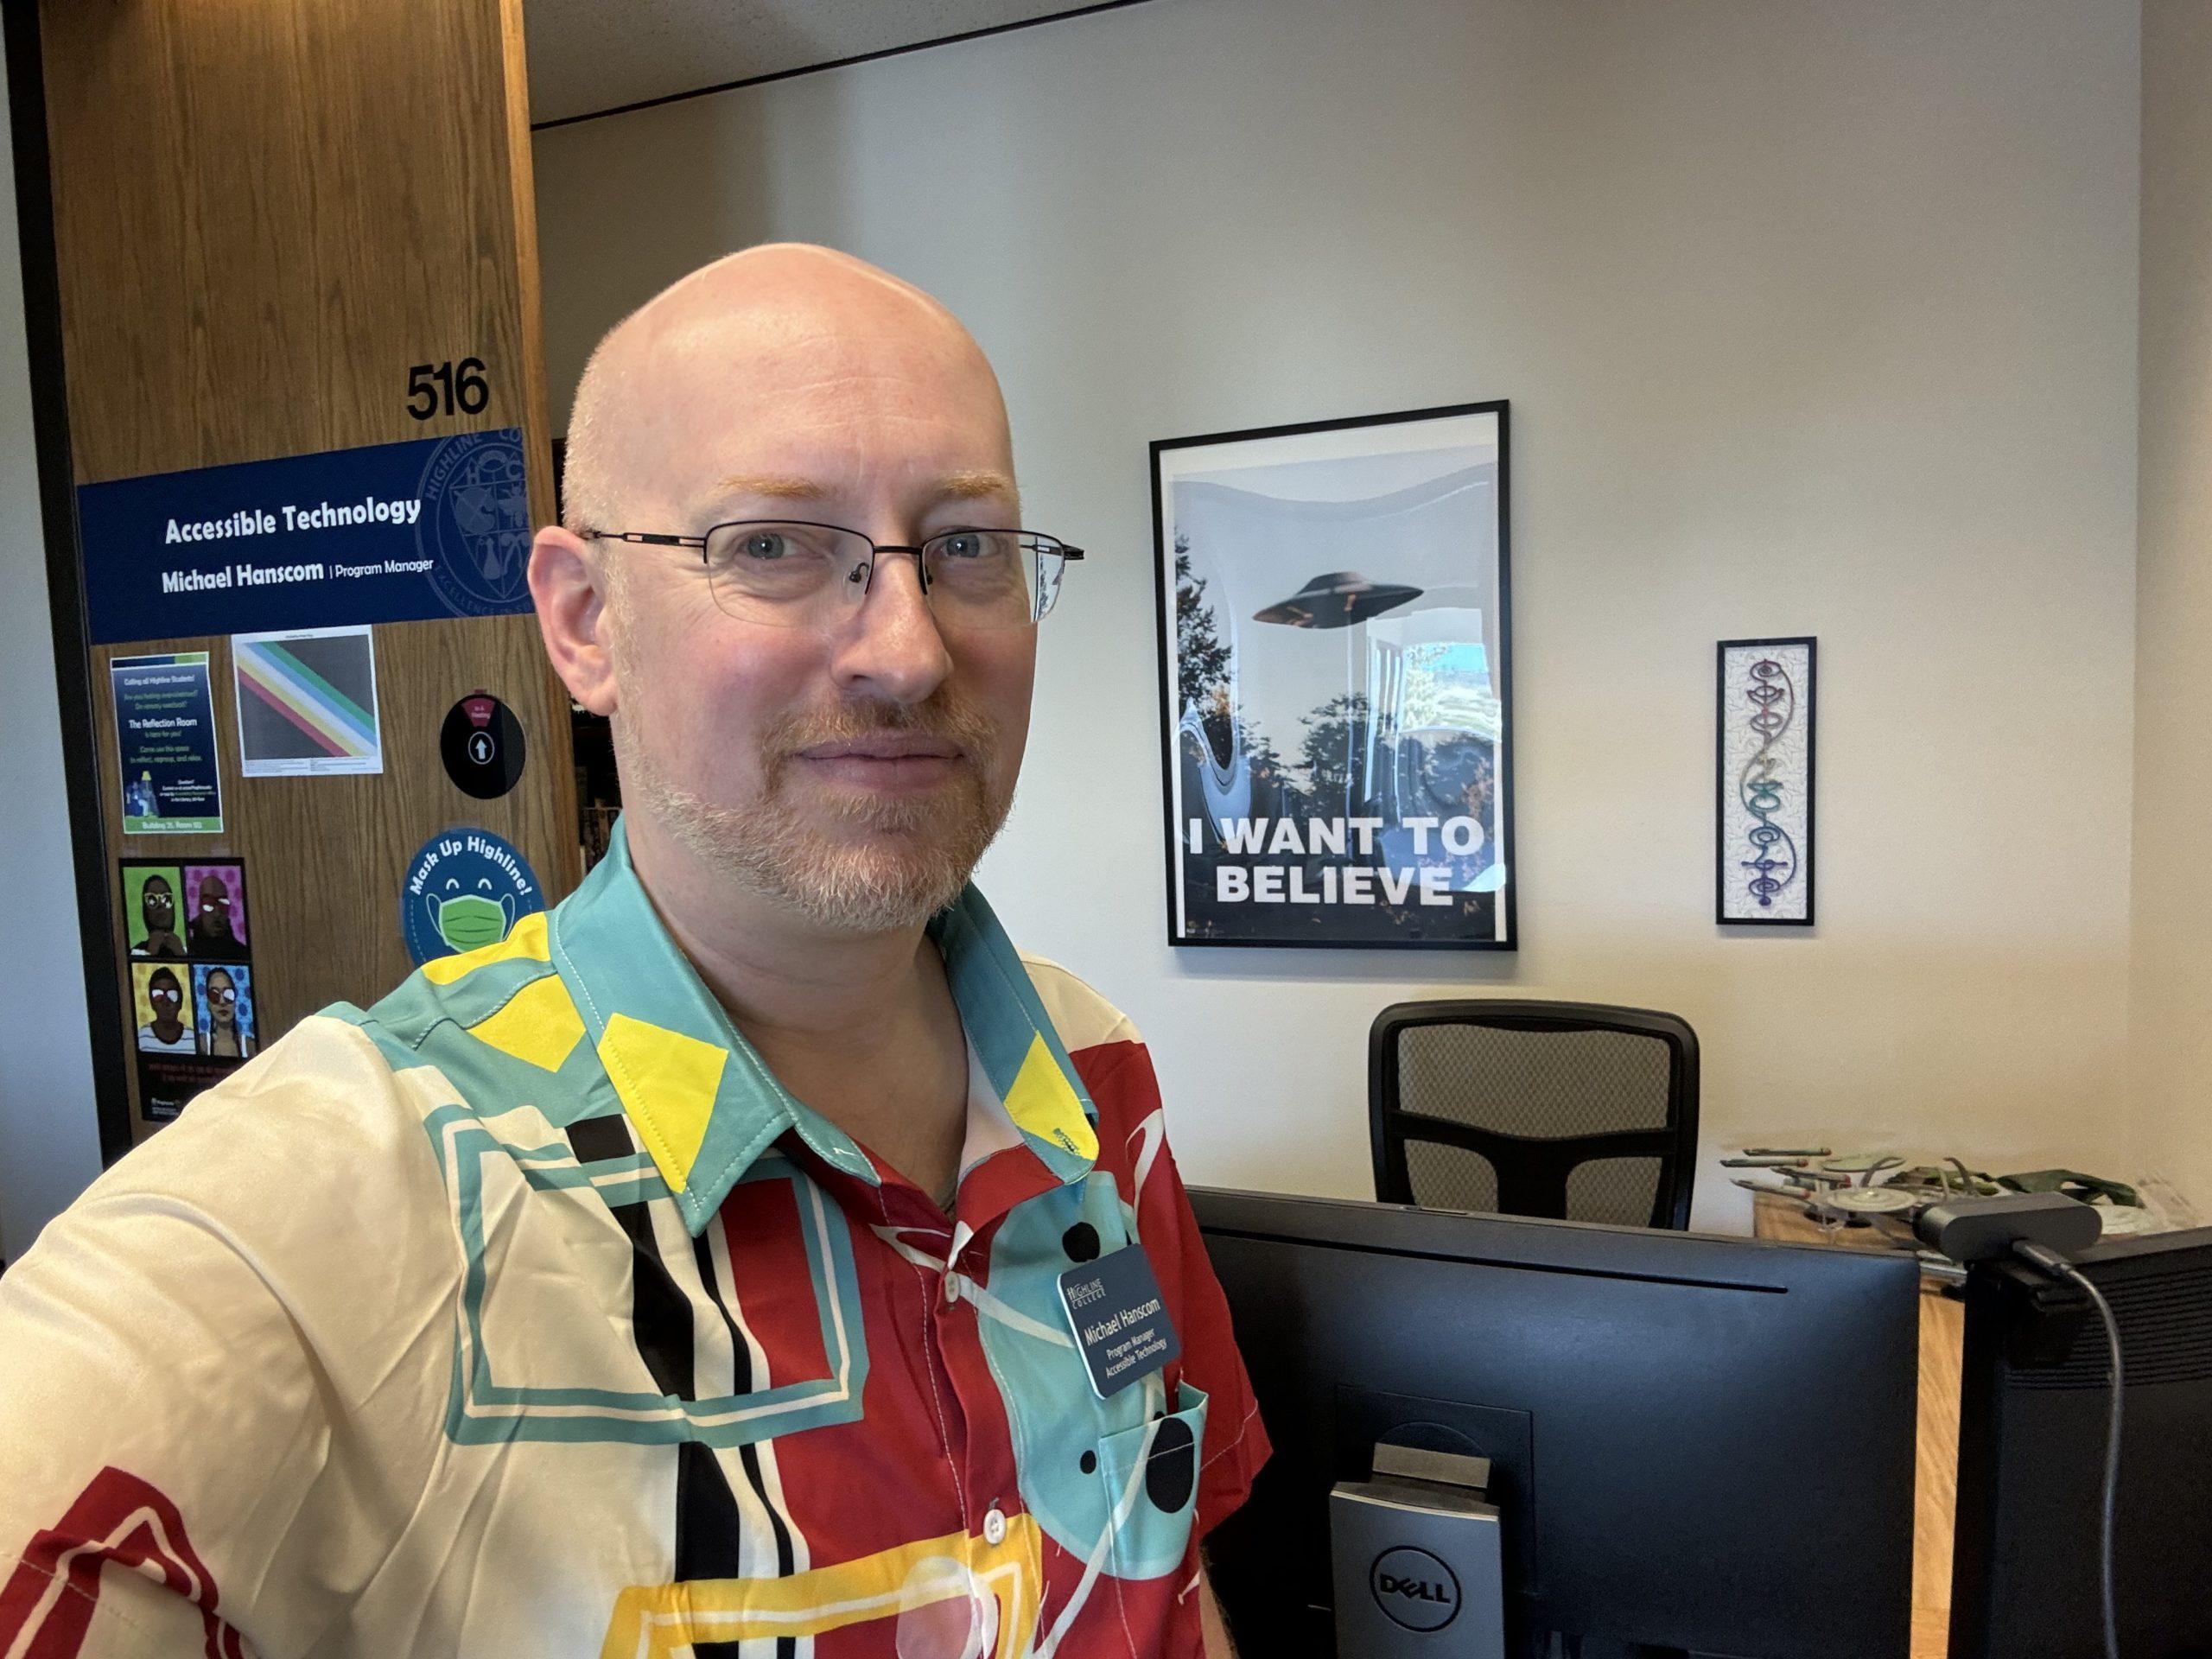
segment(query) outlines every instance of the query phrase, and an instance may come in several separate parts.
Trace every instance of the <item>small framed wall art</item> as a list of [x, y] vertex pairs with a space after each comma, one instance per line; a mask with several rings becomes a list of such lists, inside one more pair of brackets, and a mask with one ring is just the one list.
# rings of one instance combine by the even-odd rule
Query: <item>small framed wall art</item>
[[1718, 644], [1717, 724], [1716, 921], [1720, 924], [1808, 926], [1814, 925], [1815, 640], [1813, 637], [1723, 640]]

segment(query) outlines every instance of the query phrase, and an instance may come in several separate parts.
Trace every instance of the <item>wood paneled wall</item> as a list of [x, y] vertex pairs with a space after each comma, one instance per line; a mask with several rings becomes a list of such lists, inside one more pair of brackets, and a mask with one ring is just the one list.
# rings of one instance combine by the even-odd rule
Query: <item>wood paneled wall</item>
[[[40, 16], [70, 435], [77, 483], [512, 426], [524, 431], [534, 522], [553, 511], [519, 0], [41, 0]], [[112, 949], [126, 1016], [130, 1005], [118, 856], [245, 860], [259, 1021], [265, 1040], [332, 1000], [372, 1001], [410, 970], [398, 923], [403, 870], [417, 847], [440, 829], [480, 824], [521, 848], [554, 899], [578, 879], [577, 827], [566, 695], [547, 666], [531, 616], [380, 625], [375, 652], [385, 770], [376, 776], [243, 779], [226, 638], [155, 640], [92, 652], [97, 764], [106, 823]], [[123, 838], [118, 763], [106, 664], [113, 656], [200, 648], [212, 653], [226, 834]], [[480, 685], [503, 698], [524, 724], [530, 760], [518, 787], [501, 799], [478, 802], [454, 787], [437, 758], [438, 726], [455, 701]], [[410, 365], [481, 358], [491, 394], [480, 414], [413, 420], [404, 408]], [[133, 1077], [132, 1130], [145, 1134]]]

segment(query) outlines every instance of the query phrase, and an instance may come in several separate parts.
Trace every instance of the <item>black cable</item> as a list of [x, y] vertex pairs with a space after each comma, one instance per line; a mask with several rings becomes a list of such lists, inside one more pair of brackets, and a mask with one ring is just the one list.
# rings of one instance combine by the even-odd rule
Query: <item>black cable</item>
[[2105, 1659], [2119, 1659], [2114, 1575], [2116, 1498], [2119, 1473], [2124, 1397], [2121, 1348], [2116, 1320], [2107, 1300], [2095, 1284], [2061, 1255], [2045, 1246], [2024, 1241], [2013, 1244], [2013, 1254], [2049, 1274], [2075, 1285], [2088, 1295], [2101, 1317], [2107, 1335], [2110, 1364], [2110, 1396], [2101, 1506], [2101, 1588]]

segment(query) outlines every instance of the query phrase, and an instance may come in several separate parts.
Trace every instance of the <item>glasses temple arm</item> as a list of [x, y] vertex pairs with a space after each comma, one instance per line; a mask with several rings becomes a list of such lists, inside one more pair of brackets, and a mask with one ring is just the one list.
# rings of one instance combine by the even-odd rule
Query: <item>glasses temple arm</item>
[[627, 543], [658, 545], [704, 548], [707, 538], [701, 537], [689, 537], [645, 532], [607, 531], [594, 531], [588, 533], [591, 539], [611, 539]]

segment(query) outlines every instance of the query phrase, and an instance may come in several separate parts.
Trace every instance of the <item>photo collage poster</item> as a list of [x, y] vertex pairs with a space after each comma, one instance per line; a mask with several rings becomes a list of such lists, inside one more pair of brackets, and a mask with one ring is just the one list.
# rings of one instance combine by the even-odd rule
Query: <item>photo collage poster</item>
[[1516, 948], [1512, 887], [1507, 552], [1507, 408], [1503, 403], [1154, 443], [1155, 537], [1161, 595], [1171, 941], [1177, 944]]
[[216, 1083], [258, 1052], [260, 1039], [251, 963], [251, 930], [242, 861], [234, 859], [170, 860], [146, 858], [120, 861], [130, 982], [134, 1053], [143, 1115], [156, 1122], [174, 1118], [193, 1096]]

